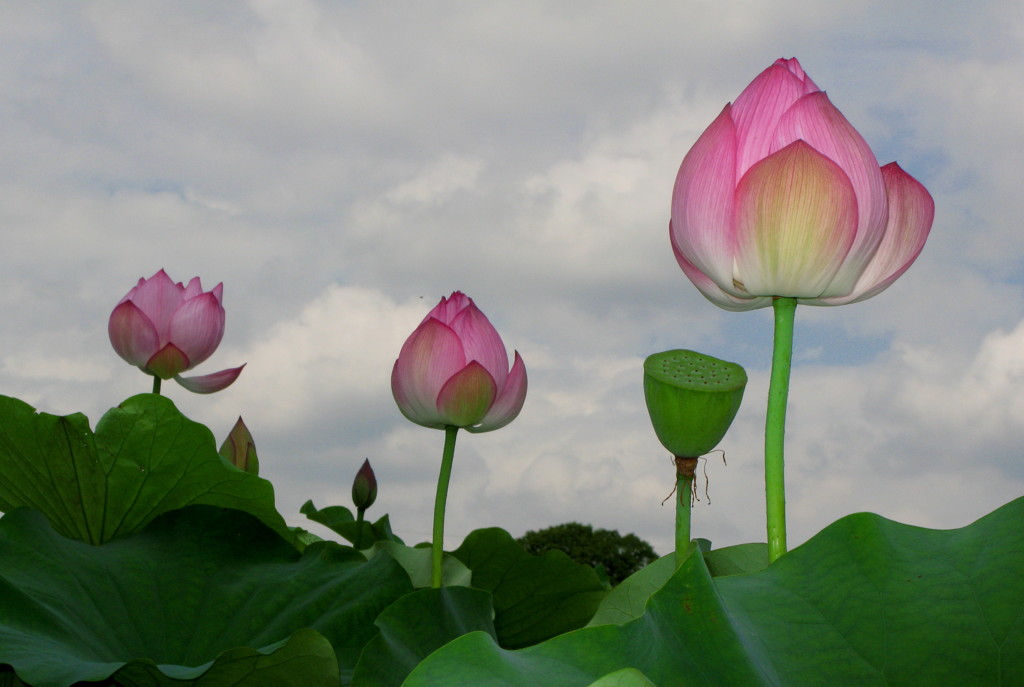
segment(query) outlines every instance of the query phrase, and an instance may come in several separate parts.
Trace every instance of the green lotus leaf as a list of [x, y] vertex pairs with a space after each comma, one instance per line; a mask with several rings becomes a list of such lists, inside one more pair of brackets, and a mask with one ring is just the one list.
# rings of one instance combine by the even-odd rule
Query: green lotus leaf
[[711, 575], [715, 577], [756, 572], [767, 568], [769, 564], [767, 544], [763, 543], [748, 543], [710, 550], [704, 554], [705, 561]]
[[652, 682], [641, 672], [631, 668], [616, 671], [605, 676], [592, 683], [587, 687], [658, 687]]
[[[373, 547], [363, 553], [372, 555], [379, 551], [385, 551], [390, 555], [405, 569], [413, 586], [418, 589], [430, 587], [432, 583], [432, 550], [428, 547], [410, 547], [391, 541], [377, 541]], [[470, 587], [473, 573], [464, 563], [449, 553], [444, 553], [442, 560], [442, 585], [447, 586], [455, 586]]]
[[[607, 624], [621, 624], [642, 616], [648, 600], [655, 593], [671, 578], [675, 570], [675, 552], [662, 557], [630, 576], [611, 591], [601, 604], [588, 626]], [[763, 543], [744, 544], [710, 550], [710, 542], [704, 538], [692, 541], [690, 551], [700, 548], [710, 575], [714, 577], [759, 571], [767, 567], [767, 545]]]
[[451, 640], [472, 631], [483, 631], [495, 637], [491, 595], [483, 591], [466, 587], [444, 587], [437, 589], [422, 589], [400, 598], [380, 614], [375, 622], [381, 631], [366, 646], [359, 660], [352, 683], [358, 687], [399, 687], [405, 678], [422, 659]]
[[846, 516], [760, 572], [711, 578], [703, 557], [693, 549], [681, 566], [648, 601], [643, 615], [629, 622], [588, 627], [518, 651], [503, 650], [486, 632], [471, 632], [428, 656], [408, 677], [403, 687], [498, 687], [586, 687], [617, 671], [633, 668], [656, 685], [775, 687], [831, 687], [837, 685], [899, 685], [909, 687], [1007, 685], [1024, 684], [1024, 530], [1024, 497], [961, 529], [941, 531], [908, 526], [868, 513]]
[[[224, 685], [333, 684], [349, 679], [364, 645], [378, 632], [373, 623], [379, 612], [413, 589], [403, 568], [384, 552], [367, 561], [358, 551], [326, 541], [308, 546], [302, 554], [249, 513], [206, 506], [193, 506], [162, 514], [138, 532], [95, 546], [59, 535], [39, 512], [22, 507], [0, 518], [0, 664], [11, 664], [19, 677], [34, 687], [63, 687], [82, 681], [114, 679], [128, 685], [196, 684], [211, 687]], [[269, 676], [287, 673], [287, 664], [296, 676], [288, 682], [238, 680], [250, 668]]]
[[505, 531], [499, 528], [474, 530], [452, 554], [472, 570], [472, 586], [492, 593], [495, 612], [494, 625], [499, 643], [507, 648], [527, 646], [583, 626], [591, 619], [601, 601], [609, 593], [592, 567], [576, 563], [561, 551], [549, 551], [539, 557], [529, 554]]
[[[621, 624], [642, 616], [650, 597], [665, 585], [675, 572], [675, 553], [671, 553], [656, 560], [630, 576], [609, 592], [588, 624], [588, 627], [609, 624]], [[691, 543], [691, 550], [696, 547], [696, 543]]]
[[139, 530], [162, 513], [196, 503], [248, 511], [290, 541], [297, 541], [275, 508], [273, 487], [268, 481], [233, 467], [218, 454], [213, 435], [206, 427], [183, 416], [170, 399], [151, 393], [132, 397], [104, 414], [93, 433], [84, 414], [60, 416], [36, 412], [31, 406], [13, 398], [0, 396], [0, 512], [24, 506], [41, 511], [60, 534], [97, 545]]
[[402, 540], [392, 532], [388, 514], [383, 515], [376, 521], [372, 523], [364, 521], [359, 524], [349, 508], [342, 506], [329, 506], [319, 510], [311, 500], [307, 500], [300, 508], [300, 513], [304, 514], [309, 519], [330, 529], [343, 537], [354, 545], [358, 540], [364, 548], [368, 548], [376, 541], [389, 541], [403, 544]]

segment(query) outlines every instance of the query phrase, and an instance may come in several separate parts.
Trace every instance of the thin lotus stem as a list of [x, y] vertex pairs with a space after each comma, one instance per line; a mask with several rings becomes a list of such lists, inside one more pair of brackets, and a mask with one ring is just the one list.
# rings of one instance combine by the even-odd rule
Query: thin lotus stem
[[153, 388], [152, 393], [159, 395], [161, 387], [161, 379], [159, 376], [153, 375], [154, 380], [153, 383]]
[[356, 521], [357, 527], [357, 531], [355, 545], [356, 550], [362, 550], [362, 535], [364, 518], [365, 508], [358, 507], [357, 510], [357, 517]]
[[779, 297], [773, 303], [775, 317], [774, 343], [766, 419], [765, 440], [765, 478], [767, 517], [767, 533], [769, 561], [773, 562], [787, 551], [786, 538], [785, 494], [784, 477], [784, 450], [785, 424], [792, 355], [794, 319], [797, 302], [795, 298]]
[[676, 456], [675, 460], [677, 471], [677, 478], [676, 489], [677, 493], [676, 510], [675, 549], [675, 560], [677, 570], [682, 564], [691, 540], [691, 512], [692, 490], [697, 459], [680, 457]]
[[452, 469], [456, 439], [458, 427], [447, 425], [445, 429], [445, 439], [441, 465], [436, 494], [434, 510], [432, 553], [432, 588], [440, 588], [442, 584], [442, 570], [444, 521], [447, 493]]

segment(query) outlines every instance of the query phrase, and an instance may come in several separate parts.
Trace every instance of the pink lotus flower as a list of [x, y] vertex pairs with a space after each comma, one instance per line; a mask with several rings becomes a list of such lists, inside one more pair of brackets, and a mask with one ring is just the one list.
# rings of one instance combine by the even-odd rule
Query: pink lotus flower
[[161, 379], [173, 378], [188, 390], [198, 393], [211, 393], [224, 389], [236, 380], [245, 365], [202, 376], [182, 378], [179, 373], [189, 370], [210, 357], [221, 341], [225, 326], [225, 312], [221, 304], [223, 285], [219, 284], [211, 291], [203, 293], [199, 277], [193, 278], [186, 286], [172, 281], [162, 269], [149, 279], [141, 279], [115, 307], [109, 319], [108, 334], [114, 349], [124, 360]]
[[456, 291], [447, 299], [443, 298], [407, 339], [393, 368], [391, 390], [404, 417], [420, 425], [441, 429], [450, 426], [465, 428], [472, 432], [486, 432], [505, 426], [518, 415], [523, 405], [527, 388], [525, 365], [517, 351], [511, 371], [502, 339], [483, 313], [463, 293]]
[[729, 310], [747, 310], [770, 305], [773, 296], [797, 298], [799, 303], [837, 305], [863, 300], [883, 291], [911, 265], [923, 247], [934, 217], [934, 202], [925, 188], [893, 162], [881, 168], [866, 142], [807, 75], [795, 58], [778, 60], [747, 87], [702, 134], [682, 162], [674, 188], [670, 234], [677, 261], [694, 284], [710, 301]]

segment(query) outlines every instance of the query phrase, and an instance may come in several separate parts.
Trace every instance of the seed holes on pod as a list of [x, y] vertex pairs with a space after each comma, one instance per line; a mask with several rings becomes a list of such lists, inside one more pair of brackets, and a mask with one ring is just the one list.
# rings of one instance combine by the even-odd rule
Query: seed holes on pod
[[743, 386], [746, 382], [746, 375], [741, 366], [714, 358], [691, 350], [679, 349], [650, 356], [645, 363], [645, 371], [667, 383], [678, 386], [706, 390], [728, 390]]

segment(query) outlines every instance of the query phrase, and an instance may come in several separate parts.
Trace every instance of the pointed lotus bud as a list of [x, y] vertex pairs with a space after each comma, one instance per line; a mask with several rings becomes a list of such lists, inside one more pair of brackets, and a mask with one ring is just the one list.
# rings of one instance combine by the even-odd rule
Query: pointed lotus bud
[[742, 366], [689, 350], [673, 350], [648, 356], [644, 364], [644, 385], [645, 397], [652, 423], [659, 440], [675, 457], [694, 458], [713, 450], [727, 431], [739, 408], [747, 380], [746, 374]]
[[392, 391], [399, 409], [407, 419], [423, 426], [440, 429], [450, 426], [464, 428], [473, 433], [490, 431], [503, 427], [517, 417], [524, 403], [527, 387], [526, 368], [517, 351], [510, 370], [506, 349], [498, 332], [468, 296], [457, 291], [434, 307], [404, 343], [392, 371]]
[[352, 500], [357, 509], [364, 510], [370, 507], [375, 501], [377, 494], [377, 485], [376, 478], [368, 459], [366, 459], [356, 475], [352, 488]]
[[219, 453], [224, 459], [238, 468], [246, 472], [254, 475], [258, 474], [258, 460], [253, 438], [243, 421], [240, 416], [220, 448]]

